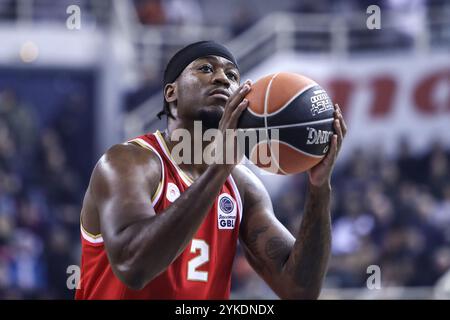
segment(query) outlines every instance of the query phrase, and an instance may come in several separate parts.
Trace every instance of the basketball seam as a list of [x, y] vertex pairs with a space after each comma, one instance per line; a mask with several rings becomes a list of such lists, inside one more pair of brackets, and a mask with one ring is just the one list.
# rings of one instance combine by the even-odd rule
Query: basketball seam
[[318, 85], [317, 83], [312, 83], [304, 88], [295, 95], [279, 109], [269, 114], [271, 116], [272, 116], [279, 113], [287, 107], [291, 102], [311, 88]]
[[267, 113], [268, 105], [268, 101], [272, 84], [274, 79], [278, 76], [279, 73], [276, 73], [271, 79], [267, 87], [266, 92], [264, 104], [264, 120], [266, 133], [266, 137], [268, 137], [267, 143], [271, 154], [270, 153], [270, 158], [274, 160], [277, 167], [280, 170], [285, 174], [284, 170], [282, 169], [281, 169], [280, 165], [276, 159], [274, 159], [272, 153], [271, 140], [269, 137], [268, 132]]
[[[278, 143], [286, 145], [298, 152], [311, 157], [319, 159], [324, 157], [324, 155], [320, 155], [320, 156], [309, 153], [301, 150], [297, 148], [290, 144], [280, 140], [276, 140]], [[269, 145], [271, 154], [271, 158], [275, 163], [276, 167], [285, 175], [289, 175], [289, 173], [283, 170], [277, 160], [273, 156], [273, 154], [270, 143], [266, 140]], [[254, 146], [249, 154], [250, 157], [258, 146], [264, 142], [266, 142], [266, 141], [263, 141], [258, 143]]]
[[[313, 83], [304, 88], [298, 92], [288, 101], [279, 109], [273, 112], [269, 113], [267, 113], [267, 92], [266, 91], [266, 95], [264, 103], [264, 114], [262, 115], [256, 113], [249, 108], [246, 110], [256, 117], [260, 117], [258, 118], [264, 117], [267, 115], [272, 116], [279, 113], [280, 112], [286, 108], [290, 103], [308, 90], [315, 86], [319, 86], [318, 85], [317, 83]], [[273, 77], [269, 83], [267, 91], [268, 89], [269, 91], [269, 86], [271, 86], [271, 83], [274, 78]], [[278, 75], [278, 73], [274, 76]]]
[[[267, 126], [267, 129], [279, 129], [304, 126], [307, 125], [311, 125], [324, 123], [331, 122], [335, 119], [333, 118], [327, 118], [329, 119], [325, 119], [307, 122], [301, 123], [297, 123], [285, 125], [273, 126]], [[242, 128], [237, 130], [244, 130], [242, 131], [249, 130], [257, 130], [266, 129], [266, 127], [257, 127], [253, 128]]]
[[325, 156], [323, 155], [315, 155], [304, 151], [299, 149], [288, 143], [280, 140], [275, 140], [279, 143], [286, 145], [303, 154], [306, 155], [316, 158], [322, 158]]
[[[284, 175], [288, 175], [288, 173], [283, 170], [277, 160], [273, 157], [271, 147], [269, 140], [265, 140], [265, 141], [258, 142], [251, 150], [249, 154], [250, 159], [251, 158], [253, 154], [254, 151], [255, 153], [258, 146], [265, 142], [269, 145], [270, 157], [270, 159], [274, 161], [275, 163], [276, 169], [277, 169], [283, 173]], [[260, 168], [270, 173], [273, 173], [264, 168]]]

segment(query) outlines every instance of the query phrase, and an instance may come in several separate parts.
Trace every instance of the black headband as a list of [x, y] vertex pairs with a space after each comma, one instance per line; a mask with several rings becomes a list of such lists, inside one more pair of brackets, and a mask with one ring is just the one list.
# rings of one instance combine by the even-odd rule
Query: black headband
[[186, 67], [193, 61], [200, 58], [212, 55], [219, 56], [227, 59], [231, 61], [238, 68], [237, 62], [232, 53], [224, 46], [213, 41], [201, 41], [189, 45], [178, 51], [171, 59], [167, 65], [164, 74], [164, 86], [169, 83], [174, 82]]

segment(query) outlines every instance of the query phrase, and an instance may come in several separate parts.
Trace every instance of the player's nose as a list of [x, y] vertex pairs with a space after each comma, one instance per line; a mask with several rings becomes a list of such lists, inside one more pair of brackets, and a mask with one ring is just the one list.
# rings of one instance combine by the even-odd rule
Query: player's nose
[[226, 88], [230, 87], [231, 83], [229, 78], [228, 78], [223, 70], [224, 69], [219, 68], [214, 72], [212, 80], [213, 84], [217, 85], [220, 84], [223, 86], [227, 87]]

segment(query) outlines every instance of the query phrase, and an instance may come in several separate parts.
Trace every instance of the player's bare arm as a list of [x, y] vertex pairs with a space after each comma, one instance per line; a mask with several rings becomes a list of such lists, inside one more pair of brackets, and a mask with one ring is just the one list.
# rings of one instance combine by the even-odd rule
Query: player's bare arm
[[309, 178], [309, 189], [305, 205], [303, 217], [298, 233], [295, 237], [278, 221], [274, 213], [269, 195], [260, 181], [247, 169], [238, 166], [233, 173], [243, 194], [244, 202], [244, 215], [240, 230], [240, 238], [246, 257], [251, 265], [269, 285], [279, 297], [289, 299], [315, 299], [319, 296], [323, 280], [325, 275], [330, 254], [331, 240], [331, 228], [330, 205], [331, 186], [330, 180], [333, 167], [347, 129], [339, 107], [335, 106], [334, 125], [336, 134], [333, 135], [330, 151], [322, 161], [308, 172]]
[[[230, 165], [211, 165], [173, 204], [160, 214], [156, 214], [151, 204], [150, 195], [154, 194], [161, 178], [161, 166], [156, 155], [137, 146], [128, 144], [114, 146], [102, 157], [94, 170], [84, 204], [85, 209], [82, 215], [82, 223], [89, 232], [95, 234], [101, 232], [112, 268], [117, 277], [129, 287], [135, 289], [141, 289], [149, 282], [168, 267], [183, 251], [191, 240], [201, 224], [234, 166]], [[249, 85], [244, 83], [235, 92], [226, 104], [224, 113], [219, 125], [220, 130], [235, 128], [240, 115], [247, 105], [243, 99], [250, 89]]]

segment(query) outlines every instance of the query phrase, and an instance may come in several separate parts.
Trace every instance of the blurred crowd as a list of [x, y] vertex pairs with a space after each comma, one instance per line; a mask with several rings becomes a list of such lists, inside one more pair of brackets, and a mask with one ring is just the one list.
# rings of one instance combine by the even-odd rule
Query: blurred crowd
[[69, 152], [63, 140], [63, 136], [71, 128], [57, 123], [51, 127], [39, 129], [36, 109], [24, 103], [13, 90], [2, 90], [0, 94], [0, 299], [43, 298], [71, 298], [74, 294], [66, 288], [66, 268], [72, 264], [78, 264], [79, 256], [79, 213], [83, 187], [79, 173], [72, 168], [68, 156]]
[[[432, 287], [450, 268], [450, 152], [437, 142], [424, 154], [412, 154], [406, 140], [401, 143], [398, 157], [390, 158], [383, 154], [381, 148], [376, 148], [370, 153], [356, 149], [348, 160], [338, 164], [332, 179], [333, 190], [332, 207], [332, 256], [324, 287], [337, 288], [366, 288], [367, 281], [372, 272], [368, 267], [374, 265], [381, 269], [381, 287]], [[273, 200], [276, 214], [283, 223], [295, 234], [299, 227], [304, 204], [306, 188], [306, 175], [293, 178], [291, 186], [284, 186], [280, 196]], [[235, 297], [273, 297], [268, 289], [250, 268], [241, 254], [236, 261], [234, 291]]]

